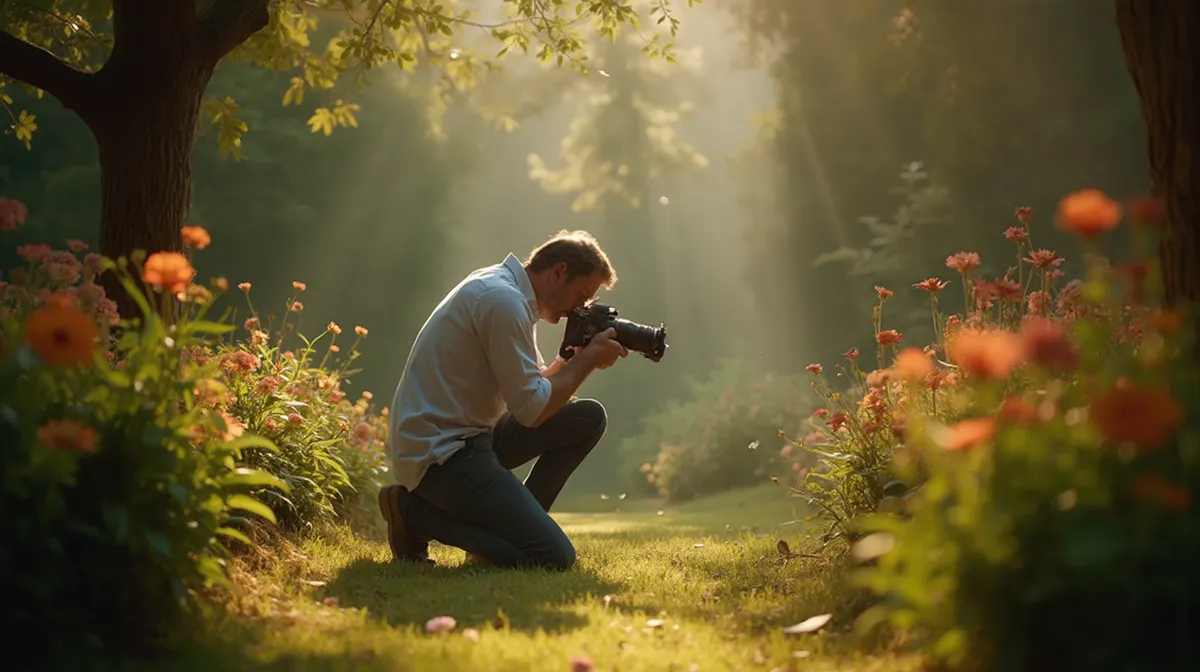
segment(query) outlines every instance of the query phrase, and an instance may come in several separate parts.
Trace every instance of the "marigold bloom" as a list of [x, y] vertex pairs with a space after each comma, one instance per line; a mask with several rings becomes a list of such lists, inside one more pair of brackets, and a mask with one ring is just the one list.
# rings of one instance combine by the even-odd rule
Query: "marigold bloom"
[[993, 439], [996, 433], [996, 423], [994, 419], [989, 417], [981, 417], [962, 420], [949, 428], [948, 432], [943, 442], [943, 446], [947, 451], [956, 452], [965, 451], [987, 443]]
[[203, 249], [211, 244], [211, 238], [208, 232], [204, 228], [197, 226], [184, 226], [181, 230], [183, 241], [186, 246], [196, 249]]
[[1098, 189], [1085, 189], [1070, 194], [1061, 200], [1058, 207], [1057, 222], [1059, 227], [1083, 238], [1093, 238], [1116, 227], [1120, 222], [1122, 215], [1122, 206]]
[[886, 347], [898, 344], [903, 340], [903, 336], [896, 330], [892, 329], [879, 332], [876, 336], [876, 339], [879, 344]]
[[999, 330], [984, 330], [962, 329], [950, 336], [947, 345], [947, 352], [951, 360], [966, 374], [985, 378], [1006, 379], [1022, 359], [1023, 351], [1021, 340], [1015, 333]]
[[949, 283], [948, 281], [940, 281], [940, 279], [936, 277], [931, 277], [923, 281], [913, 284], [913, 287], [919, 289], [923, 290], [931, 294], [935, 294], [941, 291], [947, 287]]
[[98, 330], [91, 316], [77, 308], [51, 303], [33, 311], [27, 316], [23, 337], [40, 360], [49, 366], [62, 368], [88, 365], [93, 361]]
[[901, 378], [908, 381], [921, 381], [934, 370], [934, 366], [929, 356], [919, 348], [911, 347], [900, 351], [897, 355], [894, 368]]
[[1115, 442], [1129, 442], [1144, 450], [1153, 450], [1161, 447], [1170, 440], [1183, 421], [1184, 415], [1182, 406], [1168, 391], [1156, 388], [1145, 387], [1132, 382], [1116, 386], [1093, 400], [1090, 419], [1108, 440]]
[[73, 450], [86, 453], [96, 453], [98, 449], [98, 436], [95, 430], [86, 424], [74, 419], [53, 419], [42, 425], [37, 431], [36, 435], [39, 442], [47, 448]]
[[195, 275], [195, 270], [184, 255], [174, 252], [157, 252], [150, 255], [145, 262], [143, 270], [143, 279], [149, 285], [160, 288], [173, 294], [184, 291]]

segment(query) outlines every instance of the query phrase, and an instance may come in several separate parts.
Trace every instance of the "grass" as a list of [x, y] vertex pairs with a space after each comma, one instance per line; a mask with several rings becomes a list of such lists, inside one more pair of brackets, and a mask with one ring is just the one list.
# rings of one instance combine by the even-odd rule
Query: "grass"
[[[754, 488], [677, 506], [610, 499], [590, 512], [556, 514], [580, 550], [577, 568], [564, 573], [462, 566], [463, 551], [434, 545], [435, 567], [390, 564], [387, 546], [340, 528], [250, 558], [233, 568], [241, 591], [223, 607], [213, 609], [193, 645], [168, 661], [155, 661], [152, 669], [197, 670], [569, 670], [571, 659], [582, 654], [595, 662], [596, 670], [841, 670], [862, 672], [918, 670], [918, 660], [888, 651], [890, 647], [858, 639], [850, 631], [854, 594], [842, 587], [835, 562], [821, 559], [783, 559], [775, 546], [783, 538], [795, 549], [802, 544], [799, 525], [781, 525], [790, 518], [789, 502], [777, 488]], [[814, 635], [786, 636], [781, 628], [828, 611], [835, 615], [826, 629]], [[426, 620], [443, 614], [457, 619], [457, 629], [444, 635], [424, 632]]]

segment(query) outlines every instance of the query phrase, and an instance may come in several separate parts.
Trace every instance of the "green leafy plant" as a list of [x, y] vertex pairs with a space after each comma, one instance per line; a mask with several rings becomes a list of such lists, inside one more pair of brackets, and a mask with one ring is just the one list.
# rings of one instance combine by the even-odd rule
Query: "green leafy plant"
[[691, 399], [669, 403], [645, 419], [643, 432], [622, 442], [625, 478], [630, 486], [664, 496], [670, 501], [682, 501], [740, 486], [763, 482], [774, 475], [798, 473], [807, 457], [791, 454], [791, 446], [780, 447], [779, 436], [782, 428], [793, 427], [807, 412], [808, 397], [795, 378], [769, 375], [760, 376], [736, 359], [721, 361], [706, 381], [692, 381]]
[[[26, 645], [46, 645], [45, 651], [86, 654], [87, 647], [140, 648], [167, 634], [193, 606], [196, 589], [228, 583], [223, 570], [224, 539], [248, 540], [238, 526], [254, 517], [274, 520], [271, 510], [247, 492], [265, 485], [287, 489], [270, 475], [236, 464], [245, 449], [274, 450], [270, 440], [245, 433], [233, 419], [196, 403], [195, 384], [206, 374], [185, 353], [231, 327], [205, 319], [205, 309], [194, 302], [165, 319], [150, 305], [169, 301], [175, 280], [162, 277], [164, 259], [181, 275], [191, 268], [181, 255], [122, 258], [114, 262], [92, 255], [78, 260], [84, 246], [74, 241], [69, 251], [55, 251], [46, 246], [25, 246], [20, 252], [27, 265], [9, 272], [10, 283], [0, 283], [0, 537], [0, 571], [8, 578], [3, 623], [5, 633]], [[118, 319], [94, 279], [102, 271], [113, 272], [142, 308], [141, 318]], [[0, 198], [0, 229], [12, 228], [25, 217], [11, 202]]]

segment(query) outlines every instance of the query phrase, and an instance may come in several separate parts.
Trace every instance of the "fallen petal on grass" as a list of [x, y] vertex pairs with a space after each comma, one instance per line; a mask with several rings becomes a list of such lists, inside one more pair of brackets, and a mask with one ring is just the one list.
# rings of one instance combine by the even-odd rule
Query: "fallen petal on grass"
[[782, 630], [786, 634], [804, 634], [814, 632], [825, 626], [832, 618], [832, 614], [827, 613], [811, 617], [801, 622], [791, 626], [786, 627]]

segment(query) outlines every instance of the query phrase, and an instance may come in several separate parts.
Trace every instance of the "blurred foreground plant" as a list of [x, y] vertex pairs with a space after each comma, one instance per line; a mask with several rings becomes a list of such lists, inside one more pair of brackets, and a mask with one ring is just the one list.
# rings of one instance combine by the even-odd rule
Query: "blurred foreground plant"
[[[190, 263], [182, 254], [160, 253], [112, 262], [94, 255], [77, 258], [87, 248], [75, 240], [65, 252], [34, 244], [18, 250], [26, 265], [9, 272], [9, 283], [0, 282], [0, 512], [0, 573], [8, 579], [2, 629], [17, 643], [48, 647], [35, 653], [80, 651], [76, 647], [140, 648], [167, 634], [191, 608], [197, 587], [226, 583], [221, 536], [249, 541], [238, 527], [247, 514], [273, 520], [272, 510], [245, 492], [261, 486], [287, 487], [266, 473], [237, 466], [236, 460], [245, 449], [275, 450], [270, 440], [247, 434], [235, 419], [197, 403], [196, 390], [205, 373], [186, 358], [185, 352], [229, 328], [206, 320], [204, 307], [184, 302], [184, 311], [155, 311], [152, 305], [197, 292]], [[141, 318], [120, 320], [94, 279], [102, 271], [114, 272], [142, 309]], [[0, 198], [0, 231], [22, 224], [27, 213], [13, 201]], [[119, 337], [108, 330], [120, 326]]]
[[[1158, 209], [1153, 201], [1139, 198], [1129, 204], [1135, 259], [1116, 270], [1102, 257], [1089, 255], [1086, 278], [1058, 288], [1060, 256], [1031, 246], [1031, 212], [1018, 209], [1019, 226], [1005, 231], [1022, 260], [1006, 277], [988, 281], [971, 277], [979, 257], [966, 252], [947, 259], [964, 281], [966, 314], [943, 321], [934, 302], [939, 341], [922, 360], [920, 350], [881, 353], [874, 389], [891, 399], [891, 420], [904, 419], [891, 450], [889, 472], [911, 486], [904, 507], [870, 514], [869, 500], [840, 523], [859, 538], [851, 553], [868, 565], [857, 572], [857, 581], [883, 599], [858, 619], [864, 631], [885, 622], [910, 631], [938, 662], [960, 670], [1005, 671], [1088, 669], [1184, 669], [1197, 653], [1188, 632], [1197, 615], [1197, 601], [1190, 594], [1200, 570], [1189, 552], [1200, 539], [1192, 498], [1200, 481], [1195, 465], [1200, 455], [1200, 389], [1192, 319], [1153, 304], [1161, 279], [1150, 255]], [[1059, 204], [1058, 225], [1076, 233], [1087, 247], [1122, 221], [1123, 206], [1091, 189], [1070, 195]], [[852, 451], [860, 432], [829, 426], [829, 442]], [[956, 375], [957, 384], [933, 390], [928, 381], [939, 375]], [[934, 278], [917, 285], [936, 296]], [[872, 419], [868, 411], [857, 412], [859, 426]]]

